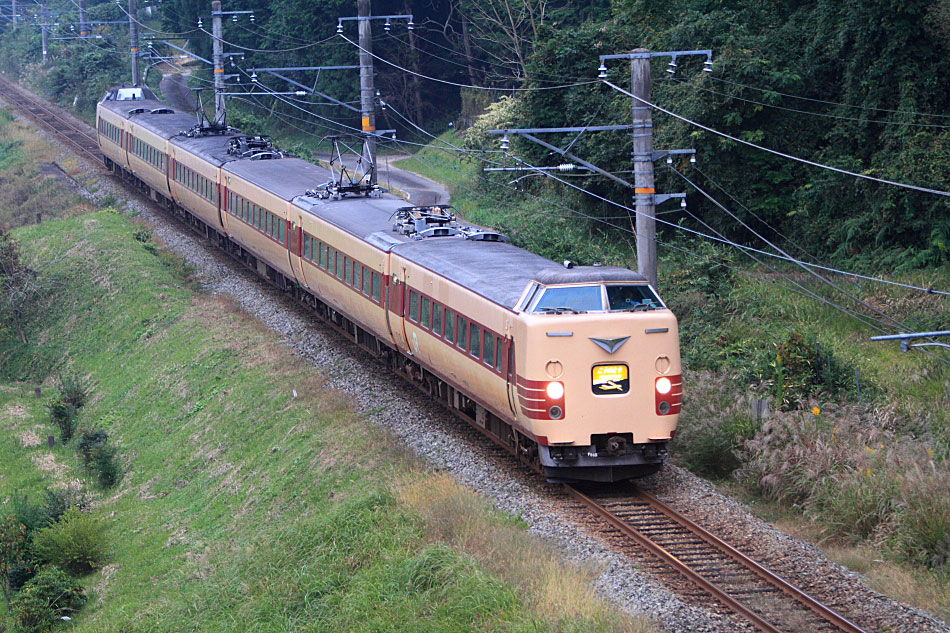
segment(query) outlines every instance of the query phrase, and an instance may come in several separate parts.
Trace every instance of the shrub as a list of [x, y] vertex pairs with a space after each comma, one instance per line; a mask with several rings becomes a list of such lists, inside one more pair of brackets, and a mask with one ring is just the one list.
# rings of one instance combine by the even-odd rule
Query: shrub
[[893, 516], [898, 497], [899, 482], [887, 464], [880, 464], [875, 467], [867, 467], [862, 470], [848, 470], [823, 479], [816, 487], [815, 493], [808, 505], [828, 531], [834, 535], [856, 540], [870, 538], [881, 528], [887, 525]]
[[9, 606], [12, 592], [11, 576], [23, 565], [27, 546], [27, 529], [11, 515], [0, 519], [0, 588]]
[[38, 558], [67, 570], [74, 575], [81, 575], [101, 566], [107, 558], [108, 544], [101, 523], [90, 514], [82, 512], [77, 507], [70, 507], [57, 523], [36, 532], [33, 543], [35, 553]]
[[906, 558], [915, 563], [934, 568], [947, 568], [950, 564], [950, 474], [936, 470], [932, 463], [928, 469], [923, 469], [916, 465], [907, 471], [902, 481], [902, 508], [897, 529], [899, 547]]
[[88, 399], [88, 389], [82, 378], [77, 375], [71, 374], [60, 375], [59, 382], [59, 387], [60, 397], [64, 403], [72, 406], [77, 409], [82, 408]]
[[78, 424], [77, 408], [59, 396], [47, 405], [51, 423], [60, 428], [60, 436], [63, 443], [70, 441], [75, 431]]
[[117, 459], [118, 451], [115, 447], [108, 444], [108, 435], [105, 431], [95, 429], [83, 432], [77, 445], [83, 464], [87, 470], [96, 474], [98, 482], [101, 486], [108, 488], [116, 484], [121, 477], [121, 469]]
[[11, 602], [10, 612], [19, 631], [26, 633], [41, 633], [51, 630], [54, 623], [62, 617], [73, 614], [79, 610], [87, 601], [83, 588], [63, 571], [55, 567], [46, 567], [27, 583]]

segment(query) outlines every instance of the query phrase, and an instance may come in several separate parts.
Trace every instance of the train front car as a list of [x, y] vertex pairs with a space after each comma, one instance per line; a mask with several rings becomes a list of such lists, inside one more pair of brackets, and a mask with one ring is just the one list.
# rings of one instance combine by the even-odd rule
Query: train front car
[[557, 481], [621, 481], [655, 473], [667, 459], [667, 445], [676, 430], [682, 396], [682, 387], [677, 320], [642, 276], [622, 268], [592, 266], [541, 270], [520, 299], [514, 335], [516, 376], [511, 389], [520, 423], [537, 437], [540, 462], [548, 478]]

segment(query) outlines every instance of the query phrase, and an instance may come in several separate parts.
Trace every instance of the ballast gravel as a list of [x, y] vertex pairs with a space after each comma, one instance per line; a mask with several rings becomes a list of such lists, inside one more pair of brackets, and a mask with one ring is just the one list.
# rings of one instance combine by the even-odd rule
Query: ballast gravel
[[[283, 343], [326, 375], [330, 386], [347, 393], [358, 410], [389, 431], [436, 468], [452, 473], [458, 480], [491, 500], [500, 509], [523, 518], [533, 533], [554, 543], [570, 559], [600, 566], [601, 572], [597, 582], [598, 592], [630, 613], [651, 617], [667, 630], [675, 633], [752, 631], [741, 619], [686, 602], [626, 558], [613, 552], [604, 542], [587, 534], [572, 518], [572, 506], [488, 445], [488, 441], [473, 432], [469, 433], [456, 418], [396, 376], [375, 369], [380, 367], [370, 356], [318, 320], [284, 294], [270, 286], [159, 209], [108, 176], [94, 177], [95, 170], [90, 166], [78, 187], [82, 194], [96, 202], [111, 195], [149, 224], [156, 240], [190, 264], [209, 293], [228, 297], [282, 338]], [[814, 546], [787, 536], [755, 516], [741, 503], [716, 491], [709, 483], [677, 467], [669, 466], [643, 483], [654, 494], [734, 544], [743, 536], [741, 549], [836, 608], [868, 631], [923, 632], [950, 632], [950, 627], [925, 611], [908, 606], [869, 590], [861, 576], [826, 560]], [[41, 131], [53, 144], [57, 140]]]

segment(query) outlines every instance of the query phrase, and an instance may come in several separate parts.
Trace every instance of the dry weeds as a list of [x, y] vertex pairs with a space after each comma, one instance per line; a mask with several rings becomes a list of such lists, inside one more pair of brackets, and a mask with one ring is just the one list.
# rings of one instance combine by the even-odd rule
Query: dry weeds
[[618, 614], [601, 599], [596, 595], [593, 585], [600, 570], [563, 561], [561, 554], [552, 546], [542, 543], [523, 529], [492, 516], [487, 503], [475, 493], [460, 486], [448, 475], [436, 474], [401, 482], [396, 492], [401, 501], [421, 516], [428, 536], [432, 541], [443, 542], [473, 557], [493, 573], [523, 590], [528, 596], [526, 602], [537, 619], [555, 624], [559, 621], [579, 617], [598, 624], [598, 630], [634, 633], [645, 633], [657, 630], [649, 620]]

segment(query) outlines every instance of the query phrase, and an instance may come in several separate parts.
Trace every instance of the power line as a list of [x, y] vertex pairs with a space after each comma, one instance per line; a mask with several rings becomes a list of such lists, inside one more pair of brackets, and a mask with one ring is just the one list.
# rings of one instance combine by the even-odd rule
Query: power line
[[709, 76], [713, 80], [768, 94], [776, 94], [785, 97], [840, 107], [865, 110], [917, 116], [941, 118], [950, 118], [950, 115], [944, 114], [937, 114], [903, 110], [878, 108], [874, 107], [842, 103], [807, 97], [777, 91], [773, 89], [756, 87], [713, 76]]
[[344, 35], [337, 34], [342, 38], [358, 49], [370, 55], [374, 58], [386, 64], [406, 73], [435, 82], [457, 87], [493, 91], [504, 91], [527, 92], [561, 89], [581, 86], [596, 83], [594, 80], [554, 86], [527, 88], [501, 88], [471, 85], [458, 83], [432, 77], [412, 71], [387, 60], [371, 52], [364, 49]]
[[942, 191], [889, 180], [876, 178], [871, 176], [850, 171], [801, 158], [759, 145], [730, 135], [694, 121], [648, 101], [606, 80], [600, 80], [606, 85], [619, 92], [637, 100], [648, 106], [684, 122], [729, 140], [794, 161], [835, 172], [871, 181], [926, 193], [929, 193], [945, 197], [950, 197], [950, 192]]
[[950, 125], [947, 125], [872, 119], [856, 117], [849, 117], [831, 114], [808, 111], [758, 101], [702, 87], [674, 77], [674, 81], [689, 85], [700, 90], [728, 98], [764, 107], [790, 112], [825, 118], [873, 124], [907, 126], [927, 128], [950, 129]]

